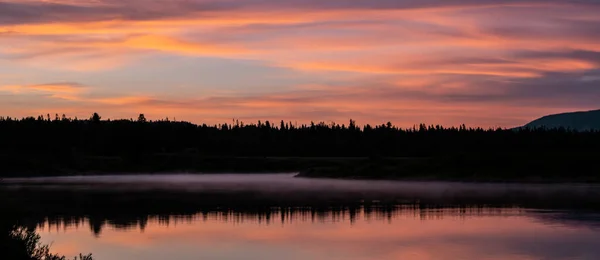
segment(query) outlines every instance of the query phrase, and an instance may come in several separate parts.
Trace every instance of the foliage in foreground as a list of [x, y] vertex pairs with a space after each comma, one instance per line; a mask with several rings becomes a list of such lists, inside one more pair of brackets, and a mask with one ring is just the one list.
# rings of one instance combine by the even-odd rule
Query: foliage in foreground
[[[49, 245], [44, 245], [40, 242], [41, 236], [32, 229], [24, 227], [12, 227], [11, 229], [5, 231], [6, 235], [2, 240], [2, 250], [0, 253], [0, 258], [16, 260], [67, 260], [67, 257], [51, 253]], [[73, 260], [93, 260], [91, 253], [87, 255], [79, 254], [79, 256], [74, 257]]]

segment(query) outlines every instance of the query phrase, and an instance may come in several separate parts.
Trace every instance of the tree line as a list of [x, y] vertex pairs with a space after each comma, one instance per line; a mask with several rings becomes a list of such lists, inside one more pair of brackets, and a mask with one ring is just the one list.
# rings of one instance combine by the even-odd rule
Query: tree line
[[[31, 117], [17, 119], [0, 116], [0, 160], [6, 165], [18, 166], [38, 164], [66, 165], [81, 161], [85, 158], [124, 160], [131, 164], [149, 156], [163, 155], [200, 157], [205, 158], [278, 157], [436, 157], [443, 156], [506, 155], [541, 156], [550, 155], [597, 154], [600, 146], [600, 132], [578, 132], [565, 129], [493, 129], [471, 128], [464, 125], [453, 127], [420, 124], [410, 128], [402, 128], [389, 123], [378, 125], [368, 125], [358, 126], [354, 119], [343, 124], [322, 122], [299, 125], [291, 122], [282, 121], [275, 123], [269, 121], [249, 123], [234, 120], [230, 123], [211, 125], [169, 120], [148, 120], [142, 113], [137, 119], [103, 120], [96, 112], [88, 119], [69, 118], [63, 115]], [[25, 158], [33, 158], [38, 161], [33, 161]]]
[[600, 143], [600, 134], [596, 132], [576, 132], [563, 129], [494, 129], [468, 128], [464, 125], [446, 128], [439, 125], [417, 125], [411, 128], [400, 128], [390, 123], [373, 126], [369, 124], [359, 127], [354, 120], [349, 120], [348, 124], [327, 123], [323, 122], [298, 125], [290, 122], [280, 121], [277, 125], [268, 121], [246, 124], [239, 121], [214, 125], [202, 124], [198, 125], [187, 122], [166, 120], [148, 121], [142, 113], [137, 120], [102, 120], [99, 114], [95, 113], [88, 119], [43, 116], [15, 119], [8, 117], [0, 117], [0, 152], [4, 154], [10, 153], [47, 154], [77, 154], [108, 156], [129, 153], [177, 153], [181, 152], [198, 153], [209, 156], [367, 156], [375, 155], [390, 156], [428, 156], [452, 153], [471, 152], [475, 149], [479, 152], [534, 152], [555, 151], [563, 149], [581, 149], [595, 147]]

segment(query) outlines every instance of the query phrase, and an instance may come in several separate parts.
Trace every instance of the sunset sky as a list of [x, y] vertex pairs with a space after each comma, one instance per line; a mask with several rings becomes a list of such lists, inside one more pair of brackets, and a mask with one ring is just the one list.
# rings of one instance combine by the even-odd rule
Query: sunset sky
[[514, 127], [546, 114], [600, 108], [600, 0], [410, 0], [46, 0], [0, 0], [0, 115], [17, 117], [56, 113], [87, 118], [94, 111], [106, 118], [130, 118], [144, 112], [149, 119], [171, 118], [199, 123], [229, 123], [233, 118], [248, 122], [259, 120], [316, 121], [334, 121], [345, 124], [351, 117], [361, 124], [379, 124], [389, 121], [403, 127], [418, 123], [491, 127]]

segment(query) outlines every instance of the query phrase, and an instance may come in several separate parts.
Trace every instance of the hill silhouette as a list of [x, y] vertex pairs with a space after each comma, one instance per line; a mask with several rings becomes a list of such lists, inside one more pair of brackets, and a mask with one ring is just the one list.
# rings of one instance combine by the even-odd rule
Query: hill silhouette
[[589, 131], [591, 130], [600, 131], [600, 110], [595, 110], [591, 111], [587, 111], [573, 112], [549, 115], [540, 118], [533, 121], [529, 123], [524, 126], [526, 128], [562, 128], [571, 130], [582, 131]]

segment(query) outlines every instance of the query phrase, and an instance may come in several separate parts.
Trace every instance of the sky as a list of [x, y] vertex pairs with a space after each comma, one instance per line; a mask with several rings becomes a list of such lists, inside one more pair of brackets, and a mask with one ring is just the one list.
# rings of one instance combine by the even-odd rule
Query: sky
[[360, 124], [380, 124], [390, 121], [398, 126], [409, 127], [418, 123], [491, 127], [514, 127], [546, 114], [600, 108], [600, 0], [319, 0], [0, 0], [0, 115], [16, 117], [55, 114], [86, 118], [95, 111], [105, 118], [135, 118], [142, 112], [150, 119], [172, 119], [211, 124], [230, 122], [235, 119], [247, 122], [284, 120], [301, 123], [316, 121], [346, 123], [352, 118]]

